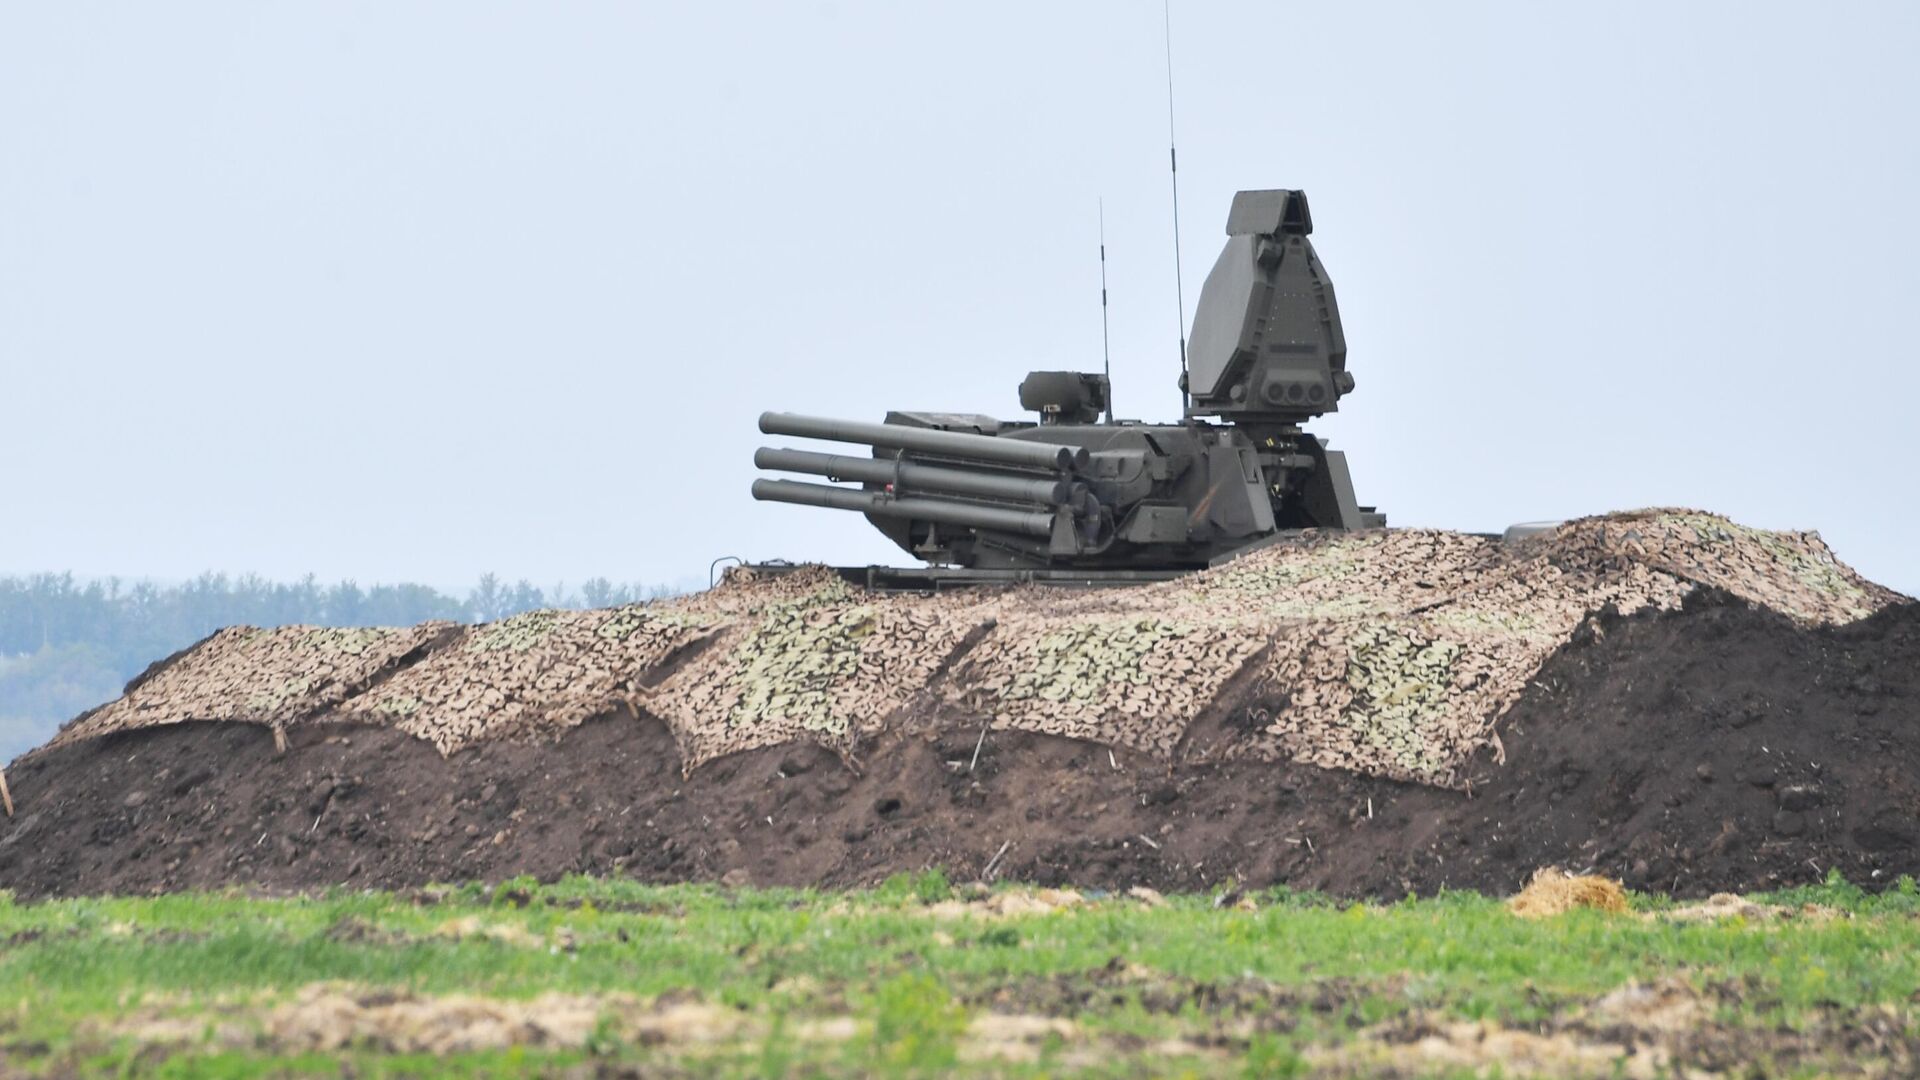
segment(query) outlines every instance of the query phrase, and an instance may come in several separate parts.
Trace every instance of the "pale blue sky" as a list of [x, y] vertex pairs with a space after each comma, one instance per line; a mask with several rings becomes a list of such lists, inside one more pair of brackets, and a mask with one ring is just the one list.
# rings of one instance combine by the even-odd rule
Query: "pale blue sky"
[[[875, 419], [889, 406], [1018, 414], [1014, 389], [1026, 369], [1099, 366], [1095, 200], [1105, 197], [1118, 409], [1162, 420], [1178, 413], [1160, 3], [501, 4], [89, 4], [68, 1], [0, 7], [0, 568], [180, 577], [205, 569], [464, 586], [485, 569], [539, 580], [699, 578], [717, 554], [869, 562], [896, 556], [857, 516], [752, 502], [754, 416], [767, 407]], [[1920, 592], [1914, 446], [1920, 234], [1920, 6], [1906, 3], [1304, 4], [1176, 2], [1173, 14], [1189, 309], [1237, 188], [1304, 187], [1313, 199], [1317, 246], [1338, 287], [1359, 390], [1320, 429], [1349, 453], [1360, 494], [1400, 524], [1494, 530], [1514, 521], [1658, 504], [1700, 505], [1761, 526], [1819, 528], [1842, 556], [1882, 582]]]

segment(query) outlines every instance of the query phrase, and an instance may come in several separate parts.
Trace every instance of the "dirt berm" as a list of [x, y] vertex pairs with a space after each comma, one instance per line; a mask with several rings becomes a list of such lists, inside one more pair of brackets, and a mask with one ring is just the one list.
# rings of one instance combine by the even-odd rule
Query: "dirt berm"
[[855, 595], [825, 575], [747, 578], [684, 601], [587, 613], [539, 613], [488, 626], [356, 631], [230, 629], [165, 662], [7, 770], [18, 812], [0, 827], [0, 883], [22, 897], [228, 884], [392, 886], [580, 871], [648, 879], [842, 885], [918, 868], [1096, 887], [1199, 888], [1226, 881], [1390, 895], [1449, 886], [1511, 890], [1544, 863], [1617, 874], [1633, 885], [1691, 894], [1807, 882], [1835, 869], [1869, 885], [1920, 870], [1920, 607], [1848, 572], [1811, 534], [1769, 534], [1689, 511], [1588, 518], [1519, 548], [1456, 534], [1411, 531], [1301, 540], [1163, 587], [1074, 594], [1019, 589], [928, 598]]

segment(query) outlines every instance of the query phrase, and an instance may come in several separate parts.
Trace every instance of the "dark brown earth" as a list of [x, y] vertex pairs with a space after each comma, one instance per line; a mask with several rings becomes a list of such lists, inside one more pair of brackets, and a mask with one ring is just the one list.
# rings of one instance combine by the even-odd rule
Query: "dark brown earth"
[[683, 778], [672, 738], [657, 720], [625, 714], [593, 720], [553, 744], [493, 744], [442, 759], [426, 744], [383, 728], [296, 727], [283, 754], [267, 729], [243, 724], [193, 724], [115, 735], [29, 756], [7, 770], [18, 814], [0, 825], [0, 881], [22, 898], [242, 884], [272, 888], [378, 887], [582, 872], [647, 880], [842, 886], [935, 866], [957, 879], [980, 877], [1005, 845], [991, 876], [1051, 884], [1196, 890], [1227, 881], [1387, 896], [1452, 887], [1511, 892], [1542, 864], [1600, 871], [1637, 886], [1690, 895], [1808, 883], [1835, 869], [1869, 887], [1920, 870], [1920, 604], [1898, 605], [1851, 627], [1813, 631], [1713, 592], [1699, 592], [1680, 613], [1603, 618], [1549, 663], [1499, 727], [1506, 761], [1481, 756], [1470, 795], [1297, 765], [1193, 762], [1208, 733], [1194, 733], [1179, 765], [1052, 736], [990, 733], [971, 769], [978, 728], [891, 735], [862, 749], [856, 770], [822, 748], [795, 746], [735, 754]]

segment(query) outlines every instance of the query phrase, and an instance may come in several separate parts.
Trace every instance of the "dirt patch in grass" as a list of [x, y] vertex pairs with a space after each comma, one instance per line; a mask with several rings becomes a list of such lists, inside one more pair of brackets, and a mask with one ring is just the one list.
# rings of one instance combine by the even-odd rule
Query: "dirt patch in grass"
[[1548, 1020], [1524, 1029], [1494, 1019], [1462, 1020], [1429, 1010], [1415, 1011], [1361, 1031], [1349, 1042], [1310, 1049], [1306, 1057], [1319, 1075], [1421, 1076], [1494, 1070], [1509, 1076], [1656, 1078], [1737, 1075], [1909, 1076], [1920, 1055], [1920, 1036], [1909, 1008], [1833, 1009], [1814, 1023], [1791, 1028], [1758, 1022], [1732, 1023], [1725, 1017], [1751, 1013], [1753, 1004], [1732, 984], [1718, 984], [1699, 991], [1678, 978], [1650, 984], [1630, 983], [1594, 1000], [1563, 1002]]
[[851, 762], [822, 747], [802, 743], [733, 754], [684, 775], [674, 738], [662, 722], [623, 710], [588, 721], [550, 743], [491, 742], [445, 757], [394, 729], [322, 725], [290, 728], [285, 752], [256, 725], [184, 723], [92, 739], [33, 755], [8, 772], [19, 813], [0, 823], [0, 879], [24, 897], [244, 885], [272, 888], [383, 887], [580, 872], [650, 880], [848, 887], [935, 865], [959, 881], [984, 875], [1060, 887], [1197, 891], [1228, 882], [1390, 897], [1451, 887], [1513, 893], [1539, 865], [1594, 871], [1639, 887], [1697, 896], [1820, 881], [1832, 868], [1871, 886], [1920, 867], [1920, 605], [1897, 605], [1845, 628], [1813, 629], [1703, 589], [1678, 612], [1599, 619], [1549, 662], [1498, 728], [1501, 746], [1472, 761], [1470, 793], [1390, 781], [1294, 763], [1159, 758], [1062, 737], [927, 724], [858, 746]]
[[1811, 903], [1794, 906], [1758, 902], [1730, 893], [1717, 893], [1704, 900], [1644, 913], [1641, 917], [1647, 920], [1686, 923], [1739, 919], [1746, 923], [1788, 924], [1796, 921], [1817, 923], [1852, 917], [1846, 911]]
[[[344, 1052], [447, 1055], [516, 1049], [604, 1051], [623, 1043], [679, 1057], [751, 1049], [771, 1038], [818, 1046], [897, 1036], [851, 1015], [807, 1016], [776, 1021], [764, 1014], [715, 1004], [690, 995], [666, 995], [648, 1002], [627, 994], [545, 994], [522, 1000], [463, 994], [435, 995], [338, 983], [314, 983], [298, 989], [288, 1000], [273, 1004], [220, 1001], [215, 1009], [185, 999], [147, 1007], [94, 1032], [108, 1038], [128, 1039], [160, 1057], [179, 1051], [234, 1050], [281, 1055]], [[1091, 1065], [1118, 1051], [1109, 1039], [1083, 1033], [1078, 1023], [1060, 1016], [987, 1011], [958, 1019], [950, 1033], [957, 1059], [974, 1062], [1034, 1062], [1047, 1050], [1063, 1064]], [[1174, 1039], [1164, 1048], [1185, 1054], [1205, 1053], [1202, 1047]]]
[[[1438, 1006], [1412, 1007], [1379, 1023], [1360, 1025], [1351, 1007], [1384, 989], [1339, 979], [1290, 989], [1263, 983], [1186, 984], [1119, 967], [1008, 986], [992, 995], [944, 1005], [941, 1040], [950, 1044], [954, 1060], [975, 1064], [1050, 1062], [1066, 1069], [1174, 1059], [1229, 1059], [1257, 1052], [1262, 1041], [1280, 1035], [1312, 1076], [1422, 1076], [1497, 1070], [1502, 1076], [1635, 1077], [1803, 1074], [1904, 1077], [1920, 1058], [1920, 1037], [1908, 1008], [1838, 1009], [1793, 1028], [1726, 1018], [1752, 1012], [1737, 987], [1726, 983], [1698, 990], [1681, 979], [1629, 984], [1596, 998], [1559, 1000], [1544, 1019], [1520, 1026], [1499, 1018], [1465, 1019]], [[835, 1012], [774, 1016], [675, 993], [647, 1001], [622, 993], [548, 994], [520, 1000], [461, 994], [434, 995], [338, 983], [315, 983], [278, 1002], [183, 999], [148, 1005], [84, 1035], [133, 1041], [147, 1060], [208, 1051], [271, 1053], [463, 1054], [511, 1049], [607, 1051], [621, 1044], [684, 1061], [752, 1051], [772, 1040], [803, 1052], [846, 1046], [885, 1059], [893, 1042], [919, 1037], [886, 1018]], [[1136, 1003], [1163, 1022], [1154, 1036], [1100, 1027], [1089, 1016], [1114, 1016]], [[1347, 1022], [1306, 1025], [1313, 1016]]]
[[111, 1027], [110, 1033], [146, 1044], [193, 1046], [211, 1043], [235, 1049], [264, 1050], [282, 1054], [362, 1049], [391, 1054], [454, 1054], [519, 1047], [580, 1049], [599, 1033], [646, 1045], [713, 1043], [737, 1038], [746, 1023], [737, 1011], [695, 1000], [665, 999], [648, 1003], [624, 994], [583, 995], [550, 993], [524, 1000], [467, 995], [425, 995], [404, 991], [319, 982], [302, 988], [288, 1001], [264, 1007], [230, 1007], [213, 1014], [173, 1005], [141, 1011]]
[[1136, 1008], [1147, 1014], [1170, 1017], [1204, 1017], [1208, 1029], [1190, 1035], [1211, 1042], [1244, 1043], [1256, 1033], [1293, 1032], [1304, 1015], [1331, 1018], [1346, 1016], [1363, 1000], [1394, 998], [1401, 991], [1401, 980], [1366, 981], [1333, 977], [1290, 986], [1254, 977], [1211, 981], [1174, 977], [1116, 959], [1104, 967], [1076, 973], [1004, 981], [961, 998], [975, 1007], [996, 1011], [1056, 1016], [1077, 1016]]

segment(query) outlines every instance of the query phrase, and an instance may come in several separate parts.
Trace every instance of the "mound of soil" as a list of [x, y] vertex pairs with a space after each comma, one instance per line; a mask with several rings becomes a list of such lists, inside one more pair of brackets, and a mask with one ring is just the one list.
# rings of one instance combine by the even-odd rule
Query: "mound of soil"
[[1448, 887], [1511, 891], [1548, 863], [1622, 877], [1630, 885], [1690, 895], [1807, 883], [1835, 868], [1868, 885], [1920, 870], [1920, 604], [1899, 604], [1845, 628], [1804, 630], [1781, 615], [1702, 589], [1678, 612], [1599, 617], [1547, 664], [1498, 727], [1501, 745], [1473, 760], [1470, 791], [1453, 791], [1295, 764], [1205, 761], [1207, 746], [1230, 733], [1192, 730], [1174, 762], [1047, 734], [952, 729], [888, 733], [850, 764], [818, 746], [794, 745], [735, 753], [684, 776], [673, 738], [659, 721], [622, 712], [589, 721], [552, 743], [488, 743], [442, 758], [428, 744], [390, 728], [319, 725], [291, 728], [285, 751], [256, 725], [192, 723], [115, 734], [46, 750], [8, 770], [18, 813], [0, 826], [0, 882], [24, 897], [231, 885], [388, 887], [583, 872], [648, 880], [839, 886], [938, 865], [957, 878], [990, 876], [1089, 887], [1196, 890], [1227, 881], [1387, 897]]

